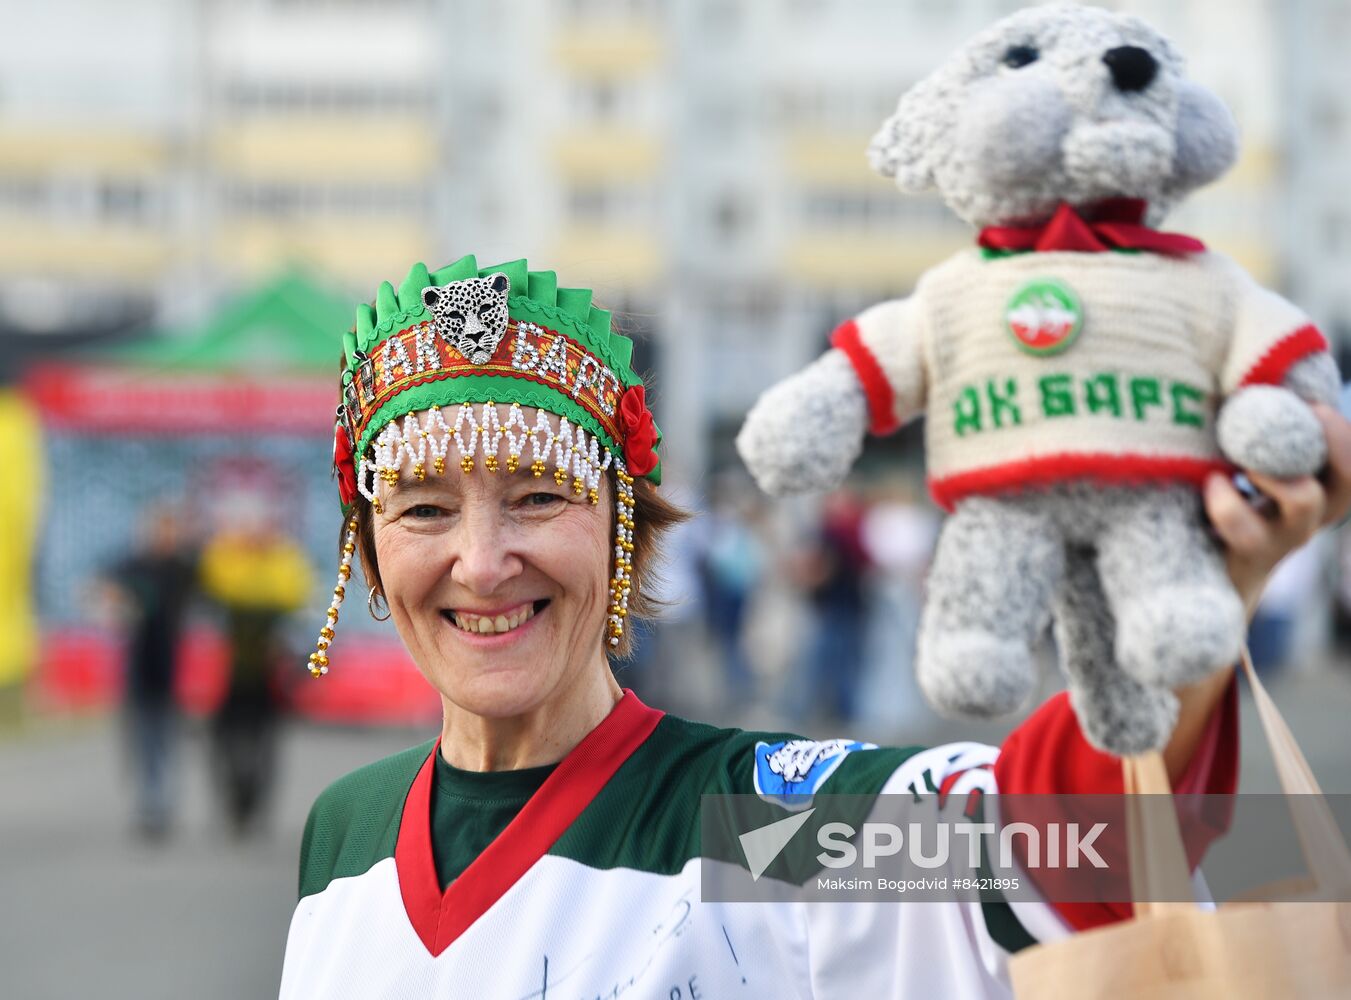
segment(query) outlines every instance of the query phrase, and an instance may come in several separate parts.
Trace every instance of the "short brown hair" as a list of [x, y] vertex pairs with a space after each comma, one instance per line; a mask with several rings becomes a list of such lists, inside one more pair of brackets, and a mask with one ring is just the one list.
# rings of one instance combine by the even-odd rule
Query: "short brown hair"
[[[652, 595], [656, 563], [660, 556], [663, 538], [669, 530], [690, 518], [690, 513], [663, 497], [649, 480], [636, 477], [633, 484], [635, 505], [630, 593], [628, 608], [631, 617], [650, 619], [655, 617], [663, 604]], [[362, 496], [357, 496], [354, 511], [357, 521], [357, 547], [367, 585], [379, 592], [383, 591], [375, 548], [372, 504]], [[633, 630], [627, 627], [617, 647], [605, 647], [613, 658], [624, 659], [631, 655]], [[608, 476], [612, 494], [615, 488], [614, 476], [612, 472]], [[614, 576], [612, 562], [609, 576]], [[613, 531], [613, 510], [610, 524]]]

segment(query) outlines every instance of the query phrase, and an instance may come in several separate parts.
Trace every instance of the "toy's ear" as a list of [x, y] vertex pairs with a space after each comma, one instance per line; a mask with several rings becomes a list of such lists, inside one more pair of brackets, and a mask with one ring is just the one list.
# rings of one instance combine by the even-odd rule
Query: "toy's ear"
[[508, 276], [503, 273], [496, 273], [493, 277], [490, 287], [493, 292], [500, 293], [506, 292], [510, 286], [510, 282]]
[[931, 159], [938, 133], [934, 102], [930, 98], [928, 81], [923, 81], [904, 94], [899, 101], [896, 112], [886, 120], [871, 141], [868, 151], [869, 162], [875, 170], [885, 176], [894, 178], [899, 188], [912, 193], [924, 192], [933, 186]]
[[1172, 185], [1177, 191], [1188, 191], [1209, 183], [1224, 173], [1236, 161], [1238, 149], [1238, 130], [1232, 115], [1216, 95], [1196, 83], [1184, 81], [1179, 88], [1179, 104], [1175, 139], [1176, 147]]
[[440, 288], [433, 286], [428, 286], [422, 290], [422, 299], [425, 306], [430, 309], [434, 307], [439, 300], [440, 294]]

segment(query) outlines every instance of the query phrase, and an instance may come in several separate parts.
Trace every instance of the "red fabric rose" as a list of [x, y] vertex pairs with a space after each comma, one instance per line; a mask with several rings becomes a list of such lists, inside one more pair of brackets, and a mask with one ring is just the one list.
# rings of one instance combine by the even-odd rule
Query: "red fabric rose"
[[355, 501], [357, 495], [356, 474], [353, 459], [353, 450], [345, 427], [339, 422], [335, 427], [334, 453], [333, 462], [338, 475], [338, 482], [341, 502], [345, 507]]
[[619, 422], [623, 438], [624, 461], [630, 474], [639, 477], [645, 476], [657, 466], [659, 460], [655, 450], [657, 434], [653, 417], [645, 402], [645, 389], [640, 383], [626, 390], [619, 402]]

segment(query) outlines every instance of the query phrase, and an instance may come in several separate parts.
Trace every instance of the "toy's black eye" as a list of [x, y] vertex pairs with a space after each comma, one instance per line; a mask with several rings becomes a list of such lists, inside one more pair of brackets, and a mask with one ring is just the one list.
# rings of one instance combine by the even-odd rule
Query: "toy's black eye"
[[1002, 60], [1003, 64], [1011, 68], [1018, 69], [1037, 61], [1039, 53], [1036, 48], [1026, 45], [1017, 45], [1009, 48], [1005, 53]]
[[450, 310], [447, 315], [452, 321], [463, 321], [464, 317], [461, 311], [457, 310]]

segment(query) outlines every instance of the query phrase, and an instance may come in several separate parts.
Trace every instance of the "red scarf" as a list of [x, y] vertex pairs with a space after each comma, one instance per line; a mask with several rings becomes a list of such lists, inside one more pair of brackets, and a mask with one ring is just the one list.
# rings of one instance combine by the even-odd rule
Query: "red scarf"
[[1204, 243], [1192, 237], [1175, 233], [1160, 232], [1143, 224], [1148, 203], [1141, 199], [1118, 198], [1099, 202], [1088, 208], [1093, 220], [1089, 222], [1067, 203], [1060, 203], [1051, 219], [1044, 224], [1031, 226], [991, 226], [981, 230], [978, 239], [980, 247], [1002, 251], [1054, 251], [1103, 252], [1113, 249], [1139, 250], [1171, 255], [1180, 255], [1205, 251]]

